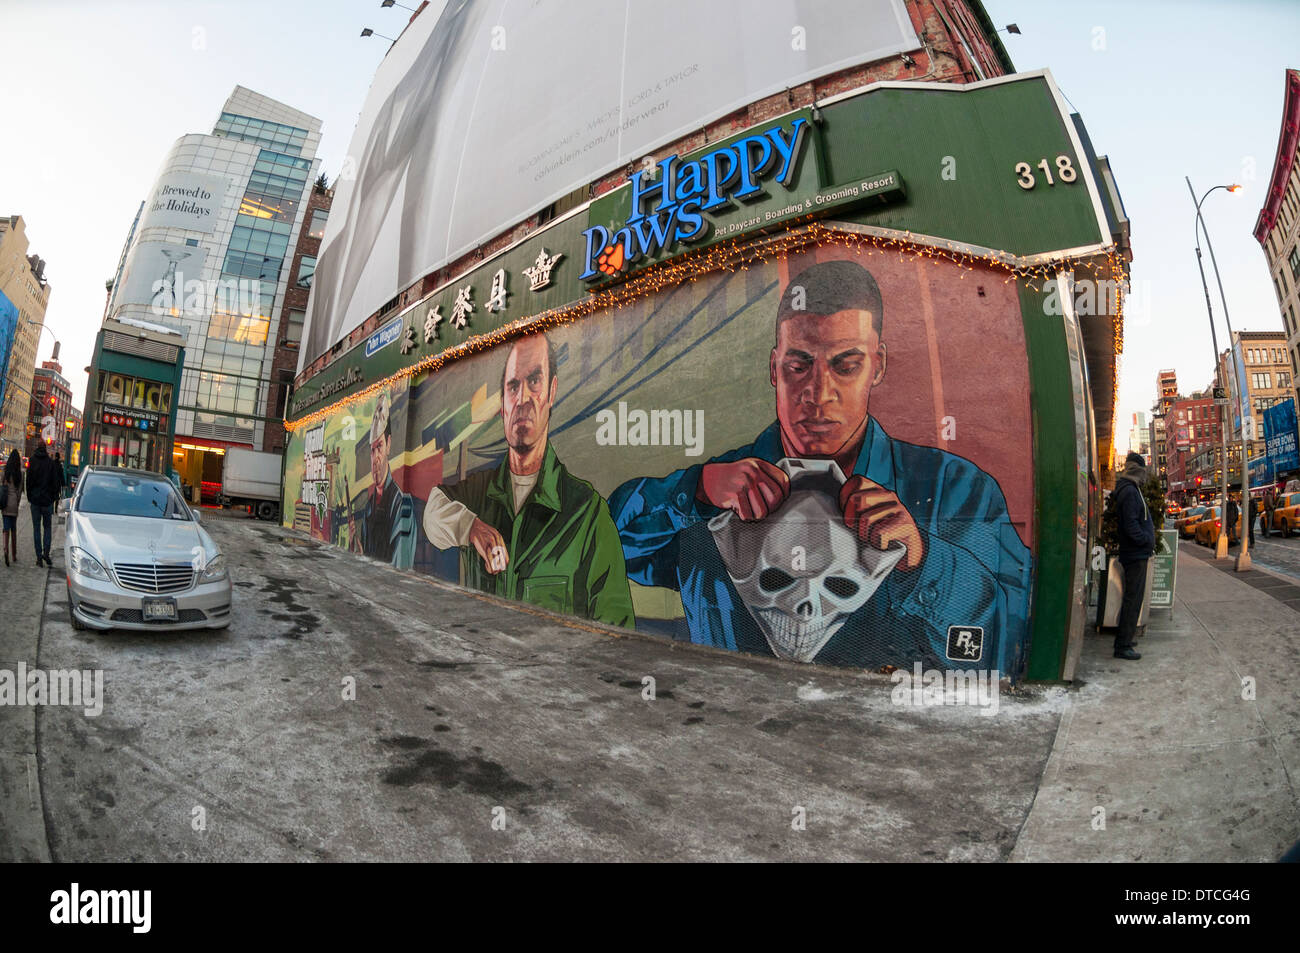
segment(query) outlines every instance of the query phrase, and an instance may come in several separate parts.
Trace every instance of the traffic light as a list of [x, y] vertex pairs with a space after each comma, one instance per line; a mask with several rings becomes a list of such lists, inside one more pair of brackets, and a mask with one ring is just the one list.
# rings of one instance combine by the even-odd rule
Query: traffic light
[[1198, 475], [1195, 479], [1196, 486], [1199, 488], [1202, 484], [1203, 478]]

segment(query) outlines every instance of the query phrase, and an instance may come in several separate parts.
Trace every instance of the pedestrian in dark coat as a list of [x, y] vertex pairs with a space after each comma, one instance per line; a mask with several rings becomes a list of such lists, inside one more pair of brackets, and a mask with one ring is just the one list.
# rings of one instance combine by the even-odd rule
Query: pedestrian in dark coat
[[1125, 472], [1117, 479], [1114, 500], [1119, 522], [1119, 560], [1123, 569], [1124, 583], [1118, 630], [1114, 644], [1114, 657], [1129, 660], [1141, 659], [1134, 646], [1145, 589], [1149, 560], [1155, 549], [1155, 530], [1153, 521], [1141, 489], [1147, 478], [1144, 458], [1136, 453], [1129, 453], [1126, 459]]
[[4, 504], [0, 511], [3, 523], [3, 541], [5, 566], [9, 566], [12, 558], [13, 563], [17, 564], [17, 520], [21, 497], [24, 490], [25, 482], [21, 459], [18, 450], [12, 450], [4, 467], [2, 483], [5, 488], [4, 495]]
[[39, 441], [29, 460], [27, 479], [27, 492], [32, 515], [34, 543], [38, 567], [43, 560], [46, 566], [52, 566], [50, 555], [53, 510], [61, 495], [63, 484], [62, 470], [49, 455], [44, 441]]

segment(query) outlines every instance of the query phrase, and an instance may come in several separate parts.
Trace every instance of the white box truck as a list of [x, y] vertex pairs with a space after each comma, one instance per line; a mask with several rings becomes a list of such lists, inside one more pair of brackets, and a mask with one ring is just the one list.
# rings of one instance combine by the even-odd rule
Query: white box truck
[[280, 511], [282, 458], [280, 454], [233, 448], [226, 451], [223, 462], [221, 500], [222, 506], [246, 506], [259, 520], [277, 520]]

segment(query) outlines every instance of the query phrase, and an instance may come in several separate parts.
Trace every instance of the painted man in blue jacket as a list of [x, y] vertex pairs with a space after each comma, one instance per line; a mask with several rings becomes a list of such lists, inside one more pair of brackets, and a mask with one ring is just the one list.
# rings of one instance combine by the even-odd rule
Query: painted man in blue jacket
[[[1031, 556], [1009, 519], [1004, 496], [994, 478], [967, 460], [942, 450], [892, 439], [868, 412], [869, 393], [885, 376], [887, 351], [881, 339], [883, 304], [875, 278], [855, 261], [815, 263], [791, 280], [781, 299], [769, 370], [776, 397], [777, 420], [750, 444], [662, 478], [637, 478], [618, 487], [608, 500], [622, 542], [630, 580], [680, 591], [692, 642], [781, 656], [764, 613], [742, 599], [708, 523], [729, 510], [738, 520], [779, 523], [792, 486], [781, 459], [834, 461], [845, 478], [831, 504], [860, 548], [863, 563], [900, 544], [906, 551], [868, 600], [834, 622], [833, 633], [811, 661], [859, 667], [924, 663], [927, 667], [993, 669], [1017, 675], [1027, 634]], [[810, 581], [824, 588], [820, 605], [805, 598], [798, 611], [829, 612], [841, 590], [857, 584], [848, 578], [823, 576]], [[774, 590], [800, 573], [801, 561], [811, 558], [800, 551], [786, 568], [769, 564], [763, 584]], [[810, 547], [825, 539], [825, 533], [809, 532]]]

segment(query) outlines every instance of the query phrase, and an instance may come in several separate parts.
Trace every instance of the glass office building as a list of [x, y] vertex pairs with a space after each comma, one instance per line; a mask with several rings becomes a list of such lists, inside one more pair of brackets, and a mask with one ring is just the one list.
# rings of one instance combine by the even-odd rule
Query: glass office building
[[294, 238], [302, 226], [307, 196], [318, 173], [319, 119], [239, 86], [223, 106], [210, 133], [182, 135], [167, 155], [129, 240], [122, 270], [112, 292], [107, 317], [142, 319], [177, 331], [184, 339], [185, 364], [172, 402], [175, 434], [171, 461], [188, 483], [199, 486], [219, 480], [221, 458], [228, 447], [262, 448], [267, 418], [275, 412], [271, 366], [285, 291], [302, 276], [289, 274]]

